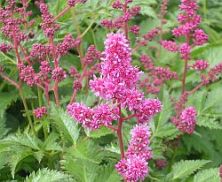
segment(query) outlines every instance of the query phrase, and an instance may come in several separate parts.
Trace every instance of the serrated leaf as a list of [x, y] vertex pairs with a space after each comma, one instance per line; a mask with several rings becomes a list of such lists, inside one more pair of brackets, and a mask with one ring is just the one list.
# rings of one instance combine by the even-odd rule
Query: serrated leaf
[[46, 151], [62, 151], [62, 149], [60, 145], [56, 142], [58, 140], [58, 136], [57, 134], [53, 132], [54, 133], [52, 133], [47, 137], [42, 146], [42, 149]]
[[216, 116], [215, 118], [211, 118], [206, 116], [204, 117], [198, 117], [197, 124], [198, 126], [205, 127], [211, 129], [222, 129], [222, 125], [218, 122]]
[[96, 182], [121, 182], [121, 178], [119, 174], [117, 172], [114, 166], [115, 165], [107, 165], [109, 166], [104, 166], [100, 168], [99, 167], [99, 172], [97, 177], [96, 175]]
[[77, 122], [76, 122], [69, 116], [68, 115], [65, 111], [59, 108], [56, 108], [56, 106], [52, 105], [52, 108], [50, 116], [53, 121], [53, 122], [58, 130], [65, 138], [67, 140], [72, 143], [76, 143], [77, 140], [79, 136], [79, 132], [80, 130], [78, 126]]
[[102, 127], [94, 131], [90, 131], [88, 135], [90, 137], [95, 138], [99, 138], [103, 136], [104, 136], [114, 133], [111, 131], [112, 130], [105, 127]]
[[68, 175], [60, 171], [50, 170], [46, 168], [42, 169], [41, 169], [36, 172], [33, 172], [30, 176], [25, 179], [25, 182], [47, 182], [45, 181], [52, 182], [62, 182], [60, 181], [67, 182], [72, 182], [76, 181], [74, 180]]
[[10, 156], [11, 156], [9, 161], [9, 165], [11, 170], [11, 173], [14, 180], [14, 178], [16, 168], [19, 163], [20, 162], [27, 157], [33, 154], [32, 151], [24, 148], [22, 151], [21, 147], [15, 154], [11, 153]]
[[220, 182], [219, 171], [219, 169], [217, 168], [210, 168], [212, 169], [207, 169], [199, 171], [194, 177], [194, 181], [192, 182]]
[[175, 163], [172, 168], [173, 178], [173, 180], [178, 179], [183, 179], [189, 176], [201, 168], [205, 165], [211, 161], [205, 160], [182, 160], [182, 161]]

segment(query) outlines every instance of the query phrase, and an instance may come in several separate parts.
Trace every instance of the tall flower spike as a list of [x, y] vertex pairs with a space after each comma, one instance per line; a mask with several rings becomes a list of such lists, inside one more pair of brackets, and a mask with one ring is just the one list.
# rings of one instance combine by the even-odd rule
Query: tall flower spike
[[106, 99], [115, 99], [121, 101], [120, 95], [126, 95], [127, 89], [132, 89], [136, 87], [136, 84], [139, 78], [139, 74], [140, 74], [139, 70], [131, 65], [131, 50], [128, 41], [122, 33], [118, 33], [114, 34], [109, 34], [105, 42], [105, 48], [103, 62], [101, 65], [101, 78], [94, 78], [94, 80], [90, 82], [91, 89], [99, 96]]

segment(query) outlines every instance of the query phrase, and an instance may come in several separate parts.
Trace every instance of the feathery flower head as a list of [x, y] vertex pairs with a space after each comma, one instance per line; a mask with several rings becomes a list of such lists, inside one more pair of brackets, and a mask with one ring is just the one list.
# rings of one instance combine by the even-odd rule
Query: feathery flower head
[[140, 180], [144, 180], [148, 173], [148, 169], [146, 160], [137, 156], [133, 156], [133, 157], [125, 159], [120, 160], [116, 165], [116, 168], [119, 173], [120, 174], [122, 175], [124, 179], [128, 182], [137, 182]]
[[152, 116], [153, 117], [156, 114], [161, 111], [162, 107], [161, 102], [159, 100], [155, 99], [146, 99], [142, 102], [141, 106], [140, 104], [136, 111], [136, 116], [138, 120], [138, 123], [142, 123], [142, 124], [150, 120]]
[[152, 154], [151, 150], [148, 145], [150, 144], [149, 137], [150, 139], [150, 132], [148, 126], [144, 125], [136, 125], [131, 131], [131, 139], [129, 144], [128, 149], [126, 153], [126, 157], [128, 158], [135, 155], [145, 159], [146, 160], [148, 160], [152, 158]]
[[122, 33], [118, 33], [114, 34], [112, 33], [108, 35], [108, 36], [105, 42], [105, 49], [104, 53], [103, 62], [101, 65], [101, 78], [94, 78], [90, 83], [92, 89], [96, 94], [96, 95], [100, 96], [104, 98], [117, 98], [121, 95], [124, 95], [124, 92], [128, 89], [136, 88], [136, 84], [139, 78], [140, 73], [139, 70], [131, 65], [131, 50], [128, 41]]
[[189, 107], [185, 109], [181, 112], [181, 113], [178, 119], [177, 118], [173, 118], [173, 122], [179, 130], [185, 133], [192, 134], [194, 132], [196, 124], [196, 120], [197, 114], [196, 109], [193, 107]]
[[74, 104], [69, 104], [67, 107], [67, 111], [69, 115], [79, 123], [83, 125], [83, 126], [92, 130], [97, 129], [102, 126], [107, 126], [111, 125], [114, 120], [118, 119], [119, 115], [119, 110], [115, 107], [111, 108], [111, 107], [105, 104], [104, 105], [100, 105], [92, 109], [82, 104], [76, 103], [72, 103]]

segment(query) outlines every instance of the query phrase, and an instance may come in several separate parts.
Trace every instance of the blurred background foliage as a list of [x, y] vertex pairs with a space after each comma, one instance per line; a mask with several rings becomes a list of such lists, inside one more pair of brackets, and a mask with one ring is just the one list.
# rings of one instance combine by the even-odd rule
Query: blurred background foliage
[[[115, 137], [110, 130], [103, 128], [94, 132], [84, 131], [67, 116], [63, 109], [52, 106], [49, 116], [42, 121], [35, 121], [36, 130], [40, 131], [41, 125], [46, 125], [53, 130], [46, 139], [40, 133], [39, 137], [32, 136], [27, 130], [22, 103], [16, 90], [0, 78], [0, 181], [37, 181], [41, 182], [52, 181], [103, 182], [117, 182], [121, 180], [113, 167], [119, 158], [119, 151]], [[218, 167], [222, 162], [222, 87], [222, 81], [220, 80], [205, 88], [190, 97], [188, 104], [196, 106], [198, 113], [198, 125], [196, 131], [192, 136], [188, 135], [178, 138], [179, 133], [169, 121], [173, 113], [170, 96], [179, 97], [180, 81], [169, 81], [158, 95], [164, 106], [163, 111], [151, 122], [153, 159], [150, 163], [150, 176], [144, 181], [170, 181], [219, 182]], [[81, 35], [83, 39], [81, 49], [85, 52], [90, 44], [95, 44], [97, 48], [102, 51], [104, 47], [104, 40], [108, 31], [100, 26], [101, 19], [117, 17], [120, 12], [111, 8], [112, 0], [89, 0], [83, 5], [78, 4], [57, 21], [62, 28], [56, 35], [56, 41], [62, 40], [65, 34], [70, 33], [75, 37]], [[199, 12], [202, 16], [202, 27], [209, 36], [209, 43], [192, 51], [193, 58], [207, 60], [212, 67], [222, 60], [222, 0], [199, 0], [200, 8]], [[158, 38], [145, 47], [141, 48], [133, 54], [133, 64], [142, 67], [139, 60], [140, 54], [146, 54], [153, 58], [155, 65], [168, 66], [173, 70], [182, 73], [183, 64], [178, 55], [166, 51], [159, 46]], [[160, 25], [159, 14], [161, 0], [134, 0], [133, 4], [141, 6], [141, 14], [130, 23], [141, 26], [141, 35]], [[41, 19], [39, 9], [34, 5], [34, 0], [30, 0], [30, 9], [33, 13], [32, 18], [36, 20], [32, 30], [34, 37], [31, 41], [24, 43], [26, 48], [31, 49], [33, 44], [39, 42], [43, 43], [47, 41], [40, 28]], [[169, 0], [167, 17], [168, 22], [163, 27], [164, 32], [163, 39], [172, 39], [171, 29], [177, 25], [177, 18], [179, 1]], [[12, 78], [17, 78], [15, 57], [11, 54], [0, 53], [0, 65], [4, 64], [5, 69]], [[67, 72], [70, 66], [74, 66], [81, 71], [80, 61], [77, 52], [71, 50], [68, 55], [63, 57], [60, 64]], [[72, 92], [72, 79], [67, 79], [61, 83], [60, 93], [62, 97], [61, 102], [65, 107]], [[38, 102], [37, 93], [35, 89], [24, 86], [25, 96], [28, 101], [30, 112]], [[66, 0], [48, 0], [50, 11], [55, 15], [59, 14], [66, 5]], [[92, 105], [96, 99], [91, 92], [86, 97], [86, 93], [83, 89], [76, 100]], [[192, 88], [200, 79], [196, 73], [191, 71], [188, 76], [187, 82], [188, 88]], [[158, 158], [167, 160], [167, 166], [162, 170], [157, 169], [155, 163]], [[124, 125], [124, 139], [126, 143], [129, 139], [129, 131], [133, 124], [129, 122]], [[135, 36], [130, 34], [131, 46], [135, 46]], [[0, 4], [4, 6], [5, 0], [0, 0]], [[0, 37], [0, 42], [5, 41], [4, 37]], [[151, 49], [150, 46], [156, 46], [156, 49]]]

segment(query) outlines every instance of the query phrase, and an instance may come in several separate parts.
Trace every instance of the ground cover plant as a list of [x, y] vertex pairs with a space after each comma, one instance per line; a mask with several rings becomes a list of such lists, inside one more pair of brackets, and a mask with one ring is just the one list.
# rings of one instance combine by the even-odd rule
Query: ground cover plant
[[177, 0], [47, 0], [1, 0], [0, 5], [0, 121], [0, 181], [31, 181], [112, 182], [124, 181], [128, 182], [153, 181], [168, 182], [176, 181], [193, 182], [220, 182], [222, 178], [222, 132], [222, 99], [221, 90], [222, 61], [221, 17], [222, 3], [218, 0]]

